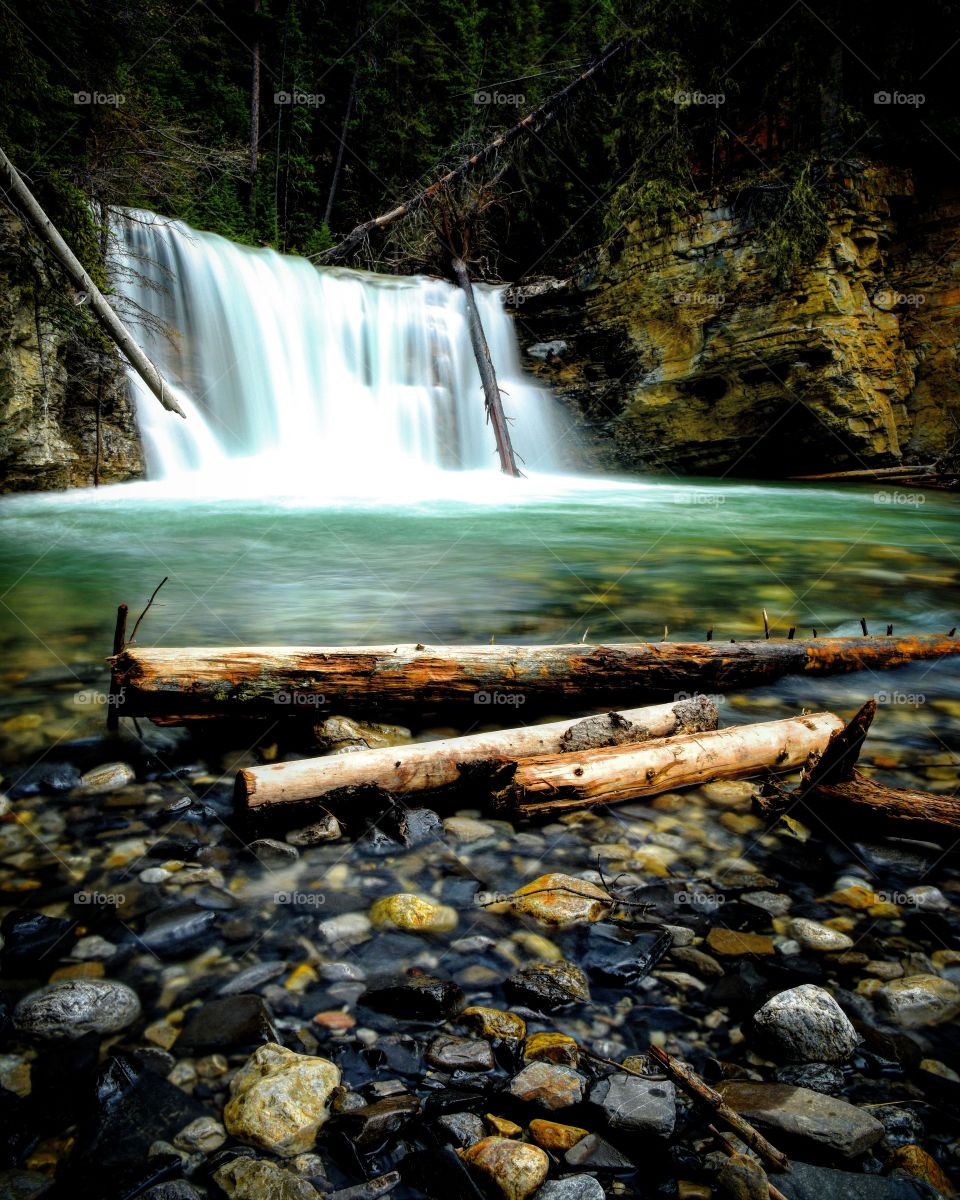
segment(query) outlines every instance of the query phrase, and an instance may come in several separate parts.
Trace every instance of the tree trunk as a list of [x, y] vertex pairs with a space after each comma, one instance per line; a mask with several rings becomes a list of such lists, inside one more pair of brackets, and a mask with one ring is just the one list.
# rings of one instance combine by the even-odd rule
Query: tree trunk
[[575, 751], [628, 741], [633, 742], [717, 728], [717, 707], [703, 696], [671, 704], [635, 709], [599, 716], [535, 725], [418, 744], [264, 765], [239, 771], [235, 794], [238, 808], [251, 810], [309, 800], [329, 800], [335, 793], [362, 787], [376, 787], [395, 796], [453, 786], [461, 779], [461, 766], [496, 758], [520, 759], [526, 756]]
[[625, 38], [605, 48], [599, 57], [576, 79], [495, 139], [431, 185], [407, 201], [384, 214], [356, 226], [340, 243], [316, 256], [324, 265], [342, 262], [358, 251], [372, 231], [384, 229], [417, 210], [442, 188], [466, 176], [496, 156], [499, 151], [517, 139], [543, 130], [555, 120], [563, 106], [592, 78], [604, 68], [632, 42], [633, 38]]
[[697, 691], [712, 694], [766, 684], [789, 674], [822, 675], [887, 668], [960, 653], [960, 639], [929, 637], [870, 637], [724, 642], [538, 646], [413, 646], [309, 648], [292, 647], [128, 648], [114, 662], [118, 686], [125, 686], [126, 713], [173, 724], [197, 716], [314, 716], [317, 712], [391, 712], [451, 705], [505, 707], [514, 704], [565, 706], [576, 710], [682, 698]]
[[560, 814], [569, 810], [615, 803], [720, 779], [733, 779], [768, 771], [784, 772], [803, 765], [811, 755], [822, 752], [832, 734], [844, 727], [841, 719], [829, 712], [788, 719], [734, 727], [713, 732], [680, 735], [648, 745], [617, 746], [571, 754], [548, 755], [521, 760], [509, 783], [497, 794], [498, 805], [525, 816]]
[[[359, 47], [355, 59], [344, 117], [339, 141], [336, 159], [324, 215], [324, 224], [329, 228], [344, 155], [346, 139], [355, 99], [361, 57]], [[355, 40], [359, 40], [361, 33], [361, 23], [359, 17], [354, 35]]]
[[492, 424], [502, 473], [518, 478], [520, 472], [517, 468], [494, 366], [476, 302], [471, 280], [465, 263], [459, 257], [451, 256], [450, 261], [455, 280], [465, 296], [471, 342], [483, 388], [488, 421]]
[[37, 202], [4, 152], [0, 148], [0, 175], [32, 228], [51, 251], [76, 288], [88, 297], [91, 310], [105, 332], [125, 356], [144, 383], [166, 409], [184, 417], [184, 412], [175, 398], [172, 390], [155, 366], [145, 355], [70, 248]]
[[254, 34], [252, 54], [251, 105], [249, 159], [248, 173], [249, 177], [249, 219], [252, 228], [255, 220], [256, 210], [256, 191], [259, 145], [261, 71], [259, 29], [260, 0], [254, 0]]
[[851, 779], [821, 785], [803, 794], [803, 800], [810, 813], [829, 829], [835, 824], [847, 828], [852, 824], [861, 831], [897, 833], [901, 836], [918, 836], [941, 840], [947, 835], [951, 845], [956, 839], [956, 831], [960, 829], [960, 799], [954, 796], [887, 787], [855, 770]]

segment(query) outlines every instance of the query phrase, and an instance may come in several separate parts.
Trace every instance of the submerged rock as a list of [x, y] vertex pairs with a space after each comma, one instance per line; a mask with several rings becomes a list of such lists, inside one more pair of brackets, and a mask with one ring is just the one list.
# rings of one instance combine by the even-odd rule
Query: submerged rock
[[840, 1068], [831, 1064], [813, 1062], [801, 1064], [795, 1064], [782, 1067], [775, 1072], [776, 1081], [793, 1086], [806, 1088], [829, 1095], [834, 1095], [842, 1092], [844, 1085], [844, 1075]]
[[803, 1088], [785, 1085], [735, 1081], [718, 1083], [717, 1089], [729, 1104], [763, 1132], [770, 1132], [775, 1143], [777, 1134], [794, 1139], [812, 1153], [832, 1152], [843, 1157], [853, 1157], [866, 1151], [883, 1136], [884, 1128], [881, 1122], [866, 1112], [844, 1101]]
[[886, 1018], [905, 1028], [916, 1028], [943, 1023], [960, 1014], [960, 990], [955, 983], [936, 975], [920, 974], [892, 980], [882, 985], [873, 996], [878, 1009]]
[[231, 1098], [224, 1109], [224, 1122], [229, 1133], [238, 1139], [284, 1157], [292, 1156], [310, 1149], [320, 1128], [329, 1117], [329, 1100], [334, 1088], [340, 1083], [341, 1073], [337, 1066], [324, 1058], [297, 1054], [273, 1042], [258, 1048], [230, 1084]]
[[545, 1182], [535, 1195], [534, 1200], [604, 1200], [605, 1193], [600, 1183], [591, 1175], [581, 1174], [579, 1175], [569, 1175], [559, 1180], [552, 1180]]
[[860, 1174], [792, 1161], [785, 1172], [778, 1172], [774, 1177], [777, 1186], [789, 1200], [938, 1200], [938, 1195], [929, 1184], [913, 1179]]
[[427, 975], [412, 975], [372, 986], [360, 996], [359, 1002], [378, 1011], [409, 1019], [441, 1020], [455, 1016], [463, 1006], [465, 997], [457, 984]]
[[463, 1161], [490, 1184], [507, 1200], [524, 1200], [538, 1190], [546, 1178], [549, 1168], [549, 1159], [546, 1153], [539, 1147], [500, 1137], [487, 1137], [465, 1150], [458, 1151]]
[[619, 1073], [598, 1081], [590, 1091], [590, 1101], [600, 1109], [611, 1129], [669, 1138], [673, 1131], [676, 1118], [676, 1097], [673, 1082], [643, 1079], [631, 1074]]
[[591, 882], [560, 873], [547, 873], [521, 887], [509, 903], [514, 914], [531, 916], [544, 925], [561, 927], [598, 921], [610, 910], [611, 900], [607, 892]]
[[215, 1182], [231, 1200], [317, 1200], [318, 1193], [311, 1183], [269, 1161], [238, 1157], [220, 1167], [213, 1175]]
[[433, 1066], [445, 1071], [486, 1071], [493, 1070], [495, 1065], [492, 1049], [487, 1041], [446, 1035], [442, 1035], [431, 1042], [426, 1055], [427, 1061]]
[[114, 762], [101, 765], [87, 772], [81, 777], [80, 786], [84, 792], [94, 795], [105, 794], [129, 785], [136, 781], [136, 773], [130, 765], [120, 762]]
[[190, 1013], [176, 1042], [177, 1054], [193, 1054], [252, 1045], [272, 1039], [274, 1035], [269, 1010], [260, 995], [240, 994], [212, 1000]]
[[770, 1194], [768, 1177], [758, 1160], [737, 1152], [724, 1162], [717, 1173], [716, 1182], [719, 1193], [730, 1200], [768, 1200]]
[[428, 898], [408, 893], [400, 893], [377, 900], [370, 909], [369, 920], [375, 929], [393, 928], [408, 932], [438, 933], [451, 931], [458, 924], [458, 914], [454, 908], [437, 903]]
[[563, 1154], [588, 1134], [588, 1130], [582, 1127], [563, 1124], [543, 1119], [535, 1119], [530, 1122], [528, 1127], [530, 1135], [536, 1143], [544, 1149], [556, 1154]]
[[543, 1062], [535, 1062], [526, 1067], [515, 1076], [508, 1086], [507, 1092], [515, 1098], [552, 1110], [570, 1106], [582, 1100], [586, 1081], [584, 1077], [570, 1068]]
[[526, 1035], [526, 1022], [516, 1014], [497, 1009], [481, 1006], [471, 1006], [464, 1009], [460, 1015], [460, 1022], [478, 1030], [484, 1037], [507, 1040], [522, 1041]]
[[[65, 918], [56, 918], [28, 910], [24, 911], [14, 909], [6, 914], [0, 924], [0, 967], [5, 975], [33, 977], [42, 962], [56, 950], [61, 954], [69, 953], [74, 936], [75, 922]], [[53, 961], [59, 956], [54, 954]]]
[[525, 1005], [537, 1011], [551, 1013], [576, 1004], [590, 1002], [589, 986], [585, 975], [577, 966], [567, 961], [562, 960], [554, 963], [536, 963], [508, 978], [505, 983], [505, 992], [511, 1001]]
[[804, 918], [793, 918], [789, 924], [790, 934], [803, 948], [816, 952], [828, 952], [845, 950], [853, 947], [853, 940], [846, 934], [831, 928], [819, 922]]
[[794, 988], [779, 993], [766, 1002], [753, 1018], [754, 1029], [761, 1043], [782, 1060], [793, 1062], [833, 1062], [847, 1059], [859, 1043], [860, 1039], [850, 1021], [830, 993], [815, 984], [802, 984]]
[[134, 990], [122, 983], [97, 979], [69, 979], [46, 985], [24, 997], [15, 1007], [13, 1020], [19, 1033], [42, 1040], [79, 1038], [89, 1033], [104, 1034], [117, 1032], [135, 1022], [141, 1014], [140, 1000]]
[[285, 840], [290, 844], [296, 847], [307, 847], [338, 839], [343, 835], [340, 824], [336, 817], [330, 813], [325, 813], [319, 820], [309, 825], [290, 830], [285, 835]]

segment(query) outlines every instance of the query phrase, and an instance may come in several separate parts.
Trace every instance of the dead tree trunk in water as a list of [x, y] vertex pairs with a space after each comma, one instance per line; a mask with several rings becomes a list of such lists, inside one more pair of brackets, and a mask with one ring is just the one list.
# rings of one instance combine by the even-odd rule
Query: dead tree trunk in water
[[186, 415], [155, 365], [149, 360], [22, 180], [19, 174], [4, 152], [0, 148], [0, 179], [35, 232], [53, 254], [73, 284], [87, 297], [91, 310], [105, 332], [125, 356], [144, 383], [166, 409], [182, 417]]
[[492, 424], [502, 472], [510, 476], [517, 477], [521, 474], [516, 463], [495, 371], [481, 320], [468, 270], [463, 260], [451, 255], [450, 264], [455, 279], [465, 296], [471, 342], [476, 360], [484, 392], [488, 420]]

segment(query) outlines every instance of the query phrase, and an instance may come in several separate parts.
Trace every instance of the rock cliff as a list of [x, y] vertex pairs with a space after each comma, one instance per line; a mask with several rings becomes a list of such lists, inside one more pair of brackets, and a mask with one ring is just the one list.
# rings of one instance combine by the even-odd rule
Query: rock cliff
[[789, 285], [777, 287], [762, 233], [733, 202], [706, 204], [692, 216], [659, 229], [639, 223], [629, 226], [615, 249], [566, 281], [546, 280], [515, 287], [507, 293], [518, 323], [525, 363], [560, 392], [596, 439], [595, 462], [622, 469], [773, 477], [941, 459], [955, 454], [960, 441], [960, 190], [919, 198], [909, 173], [867, 165], [832, 189], [827, 212], [828, 237], [813, 261], [799, 269]]

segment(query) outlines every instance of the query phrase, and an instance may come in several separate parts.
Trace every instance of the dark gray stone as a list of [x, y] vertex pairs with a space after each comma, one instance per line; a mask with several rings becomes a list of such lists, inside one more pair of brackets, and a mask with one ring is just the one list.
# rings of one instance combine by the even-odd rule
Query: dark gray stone
[[484, 1040], [466, 1038], [443, 1034], [431, 1043], [426, 1054], [427, 1061], [433, 1066], [443, 1071], [488, 1071], [493, 1069], [495, 1065], [493, 1053], [490, 1044]]
[[546, 963], [537, 963], [508, 978], [505, 983], [505, 993], [512, 1003], [524, 1005], [539, 1012], [552, 1013], [576, 1004], [590, 1002], [589, 986], [586, 977], [578, 967], [565, 961]]
[[75, 1039], [89, 1033], [104, 1034], [118, 1032], [139, 1019], [141, 1008], [137, 994], [124, 983], [99, 979], [70, 979], [48, 984], [25, 996], [14, 1009], [14, 1025], [19, 1033], [42, 1040]]
[[590, 1099], [602, 1112], [608, 1124], [612, 1129], [669, 1138], [673, 1131], [676, 1118], [676, 1097], [673, 1082], [648, 1080], [624, 1073], [619, 1073], [598, 1081], [591, 1091]]
[[753, 1016], [753, 1030], [758, 1041], [776, 1057], [788, 1062], [833, 1062], [846, 1060], [861, 1041], [850, 1021], [831, 994], [815, 984], [805, 983], [772, 996]]
[[770, 1178], [789, 1200], [939, 1200], [939, 1193], [927, 1183], [915, 1179], [858, 1174], [793, 1161], [787, 1171], [773, 1174]]

